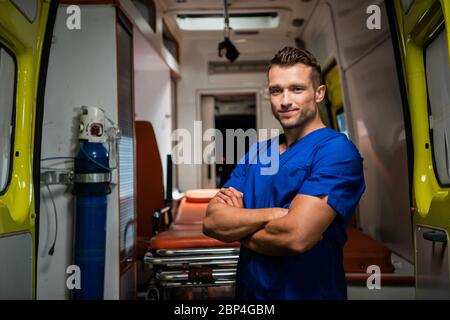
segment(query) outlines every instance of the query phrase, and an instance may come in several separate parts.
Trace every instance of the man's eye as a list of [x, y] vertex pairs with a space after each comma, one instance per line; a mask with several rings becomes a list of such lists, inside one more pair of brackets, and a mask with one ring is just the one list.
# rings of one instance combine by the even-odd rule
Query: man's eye
[[299, 93], [303, 91], [304, 90], [303, 87], [293, 87], [293, 91], [297, 93]]
[[270, 89], [270, 94], [272, 95], [276, 95], [280, 93], [281, 91], [281, 90], [277, 88], [272, 88], [274, 89]]

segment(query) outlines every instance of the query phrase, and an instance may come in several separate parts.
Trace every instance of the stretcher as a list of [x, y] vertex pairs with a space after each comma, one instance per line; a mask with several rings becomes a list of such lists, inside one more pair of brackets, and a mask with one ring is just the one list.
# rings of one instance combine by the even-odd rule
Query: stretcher
[[148, 298], [158, 299], [165, 296], [166, 289], [184, 287], [206, 287], [229, 286], [234, 284], [240, 244], [238, 242], [226, 243], [209, 237], [203, 234], [202, 226], [209, 200], [219, 191], [215, 189], [199, 189], [187, 191], [178, 208], [177, 214], [173, 221], [167, 229], [156, 234], [150, 241], [149, 250], [144, 257], [144, 262], [150, 266], [154, 275], [148, 291]]

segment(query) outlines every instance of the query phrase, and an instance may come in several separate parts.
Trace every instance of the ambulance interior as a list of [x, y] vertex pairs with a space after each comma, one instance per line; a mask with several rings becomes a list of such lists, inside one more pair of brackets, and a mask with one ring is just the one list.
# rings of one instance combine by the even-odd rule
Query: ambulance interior
[[[264, 0], [137, 0], [94, 1], [61, 0], [57, 10], [48, 64], [42, 133], [41, 168], [40, 203], [36, 253], [35, 295], [19, 273], [14, 280], [25, 288], [17, 296], [29, 295], [38, 299], [72, 299], [74, 294], [67, 284], [75, 248], [76, 200], [71, 182], [47, 179], [52, 174], [70, 173], [79, 147], [79, 125], [82, 106], [101, 108], [106, 118], [105, 125], [120, 129], [120, 136], [110, 140], [110, 162], [118, 168], [110, 171], [110, 192], [107, 196], [106, 240], [102, 295], [103, 299], [233, 299], [239, 243], [226, 243], [204, 236], [201, 223], [209, 200], [228, 179], [239, 157], [236, 149], [231, 164], [223, 154], [221, 163], [207, 163], [203, 151], [215, 139], [203, 135], [209, 129], [215, 129], [228, 139], [227, 129], [281, 130], [271, 111], [267, 85], [266, 65], [276, 52], [286, 46], [305, 48], [312, 52], [321, 64], [327, 94], [319, 112], [326, 125], [347, 135], [358, 148], [363, 158], [366, 189], [348, 229], [348, 241], [344, 249], [344, 261], [349, 299], [381, 299], [450, 298], [447, 241], [427, 240], [425, 233], [436, 229], [447, 231], [414, 217], [413, 163], [418, 152], [413, 137], [408, 106], [412, 100], [405, 82], [397, 24], [400, 16], [423, 9], [428, 15], [447, 7], [444, 1]], [[445, 25], [441, 24], [425, 51], [437, 61], [449, 54], [438, 55], [439, 50], [447, 50]], [[69, 6], [80, 7], [81, 29], [68, 29]], [[219, 56], [218, 46], [226, 37], [232, 42]], [[229, 14], [231, 30], [224, 30], [225, 5]], [[180, 153], [180, 140], [188, 141], [192, 147]], [[0, 297], [11, 297], [12, 288], [0, 290]], [[434, 62], [426, 60], [428, 71]]]
[[[362, 152], [365, 162], [367, 190], [356, 214], [355, 225], [363, 230], [351, 244], [356, 247], [353, 254], [371, 254], [357, 245], [368, 242], [372, 247], [373, 257], [355, 257], [347, 255], [348, 264], [349, 298], [376, 298], [376, 290], [366, 290], [367, 268], [372, 264], [381, 266], [383, 287], [393, 287], [382, 291], [383, 297], [412, 298], [414, 285], [413, 263], [404, 123], [390, 31], [383, 2], [381, 30], [367, 30], [366, 25], [368, 2], [342, 1], [229, 1], [229, 13], [260, 20], [268, 25], [240, 30], [236, 27], [230, 31], [230, 38], [240, 53], [234, 64], [218, 56], [217, 47], [224, 37], [222, 1], [181, 1], [124, 1], [120, 1], [119, 10], [111, 5], [82, 5], [83, 27], [77, 32], [65, 29], [65, 4], [60, 5], [55, 28], [55, 42], [51, 51], [44, 130], [43, 156], [59, 154], [73, 155], [75, 146], [73, 135], [60, 129], [69, 120], [69, 127], [76, 128], [77, 105], [101, 106], [123, 131], [120, 143], [118, 185], [109, 196], [108, 231], [119, 227], [119, 232], [108, 232], [105, 272], [105, 278], [120, 281], [105, 281], [105, 298], [132, 298], [136, 291], [138, 297], [157, 298], [179, 294], [170, 287], [184, 285], [191, 287], [191, 297], [232, 297], [232, 283], [238, 250], [202, 236], [199, 224], [187, 228], [181, 236], [173, 228], [154, 237], [149, 221], [152, 211], [165, 207], [167, 198], [161, 187], [167, 188], [168, 165], [166, 159], [174, 144], [170, 136], [174, 129], [184, 128], [195, 135], [194, 121], [202, 121], [203, 131], [209, 126], [222, 131], [229, 129], [270, 129], [279, 127], [272, 115], [267, 95], [265, 65], [274, 53], [285, 46], [304, 46], [316, 54], [323, 67], [325, 80], [329, 88], [326, 105], [322, 107], [332, 127], [337, 128], [337, 122], [347, 119], [349, 135]], [[50, 257], [42, 249], [38, 281], [38, 298], [67, 297], [67, 288], [56, 283], [64, 284], [67, 275], [61, 265], [69, 264], [71, 214], [59, 217], [59, 233], [67, 236], [57, 242], [54, 255]], [[219, 189], [231, 172], [233, 165], [179, 164], [173, 166], [173, 189], [185, 194], [178, 206], [178, 210], [198, 206], [198, 214], [204, 214], [205, 203], [189, 202], [189, 189]], [[158, 151], [158, 156], [140, 158], [139, 139], [148, 139], [136, 124], [133, 138], [133, 103], [135, 119], [152, 125], [156, 142], [147, 153]], [[194, 261], [186, 267], [188, 259], [183, 251], [197, 242], [199, 247], [223, 249], [206, 255], [210, 262], [219, 259], [218, 264], [200, 266], [197, 272]], [[180, 249], [173, 259], [185, 258], [182, 264], [171, 266], [169, 262], [155, 261], [159, 255], [145, 258], [148, 250]], [[44, 239], [54, 227], [48, 195], [43, 191], [43, 219], [50, 231], [39, 232]], [[73, 198], [55, 186], [55, 199], [60, 207], [69, 206]], [[160, 199], [142, 208], [140, 197], [153, 197], [157, 188]], [[151, 170], [141, 187], [140, 160]], [[66, 85], [62, 85], [59, 77], [63, 67], [67, 76]], [[202, 21], [216, 16], [218, 26]], [[174, 220], [180, 219], [183, 227], [182, 214], [173, 210]], [[126, 152], [134, 149], [136, 153], [135, 163]], [[201, 256], [201, 252], [193, 252], [192, 257]], [[147, 230], [140, 226], [143, 219]], [[133, 244], [133, 233], [138, 241]]]

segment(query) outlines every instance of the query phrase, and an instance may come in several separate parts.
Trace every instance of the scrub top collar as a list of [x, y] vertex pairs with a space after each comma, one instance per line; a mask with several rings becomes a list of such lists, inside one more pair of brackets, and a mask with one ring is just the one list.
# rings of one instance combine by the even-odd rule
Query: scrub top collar
[[[307, 140], [305, 138], [309, 137], [315, 133], [316, 133], [324, 129], [328, 129], [328, 127], [321, 127], [323, 128], [319, 128], [312, 131], [307, 134], [294, 142], [289, 146], [288, 145], [286, 149], [282, 154], [279, 150], [279, 154], [280, 156], [287, 153], [288, 151], [292, 149], [297, 145], [298, 145], [300, 141], [305, 140]], [[279, 140], [279, 145], [283, 143], [286, 143], [286, 137], [285, 133], [281, 133], [278, 138]]]

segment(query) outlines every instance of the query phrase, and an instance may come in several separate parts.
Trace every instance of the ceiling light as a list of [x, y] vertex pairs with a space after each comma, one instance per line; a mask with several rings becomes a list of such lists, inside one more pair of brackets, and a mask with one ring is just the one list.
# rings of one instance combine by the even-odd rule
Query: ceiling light
[[[278, 13], [274, 12], [264, 12], [262, 13], [231, 13], [229, 16], [229, 25], [234, 30], [250, 30], [273, 29], [278, 27], [280, 20]], [[219, 13], [216, 14], [212, 13], [206, 14], [178, 14], [176, 17], [176, 22], [181, 30], [192, 31], [216, 31], [223, 30], [224, 26], [224, 15]]]

